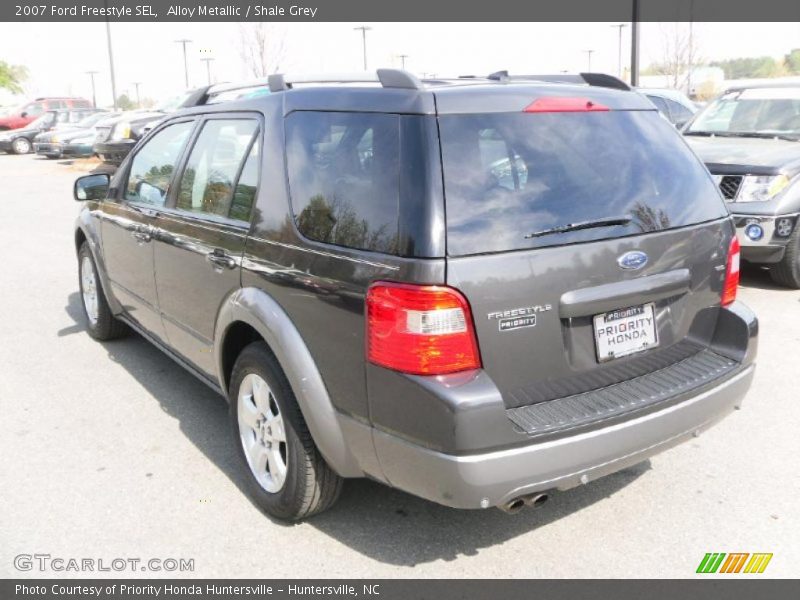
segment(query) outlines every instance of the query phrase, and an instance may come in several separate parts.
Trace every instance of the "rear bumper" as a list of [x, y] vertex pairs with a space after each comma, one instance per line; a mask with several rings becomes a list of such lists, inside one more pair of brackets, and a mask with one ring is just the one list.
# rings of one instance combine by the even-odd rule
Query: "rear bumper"
[[94, 153], [92, 144], [66, 144], [62, 149], [62, 156], [90, 156]]
[[[470, 384], [450, 385], [461, 402], [452, 401], [427, 427], [442, 426], [451, 431], [461, 447], [454, 449], [437, 447], [386, 428], [373, 428], [372, 439], [382, 478], [392, 486], [441, 504], [457, 508], [476, 508], [499, 505], [519, 496], [554, 489], [568, 489], [638, 463], [686, 440], [711, 426], [741, 405], [753, 379], [758, 341], [758, 320], [748, 307], [738, 301], [718, 312], [716, 328], [710, 348], [737, 366], [720, 377], [700, 386], [619, 417], [598, 421], [595, 425], [564, 430], [558, 435], [526, 435], [518, 431], [512, 444], [504, 433], [513, 430], [507, 411], [495, 405], [503, 402], [486, 386], [485, 377], [479, 377]], [[477, 439], [483, 447], [474, 446]]]
[[62, 152], [62, 145], [59, 143], [34, 143], [34, 151], [38, 154], [48, 156], [61, 156]]
[[569, 489], [635, 464], [691, 438], [716, 423], [740, 405], [751, 383], [755, 367], [751, 364], [724, 382], [680, 404], [608, 427], [537, 444], [491, 452], [462, 456], [450, 455], [427, 449], [380, 431], [373, 432], [375, 446], [383, 472], [391, 485], [443, 505], [465, 509], [499, 505], [521, 495], [555, 489]]
[[99, 142], [94, 145], [94, 150], [104, 161], [116, 164], [120, 164], [123, 160], [136, 144], [136, 140], [126, 139], [122, 140]]

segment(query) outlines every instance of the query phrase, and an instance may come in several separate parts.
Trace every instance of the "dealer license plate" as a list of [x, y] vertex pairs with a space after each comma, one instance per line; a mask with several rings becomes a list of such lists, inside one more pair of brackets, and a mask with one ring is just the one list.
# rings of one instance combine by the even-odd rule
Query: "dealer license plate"
[[647, 304], [620, 309], [594, 316], [594, 330], [598, 359], [600, 363], [646, 350], [658, 346], [657, 330], [655, 318], [655, 310], [653, 302]]

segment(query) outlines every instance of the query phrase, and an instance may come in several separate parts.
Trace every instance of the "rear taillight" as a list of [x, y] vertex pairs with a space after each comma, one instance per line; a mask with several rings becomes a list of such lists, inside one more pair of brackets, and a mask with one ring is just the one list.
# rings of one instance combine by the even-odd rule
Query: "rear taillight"
[[378, 282], [369, 288], [366, 299], [367, 317], [367, 357], [370, 362], [397, 371], [414, 374], [435, 375], [481, 368], [479, 352], [468, 302], [457, 290], [442, 286], [426, 286], [384, 282]]
[[731, 304], [735, 301], [739, 282], [740, 268], [740, 246], [737, 237], [734, 235], [729, 245], [726, 267], [725, 276], [722, 293], [721, 303], [723, 307]]

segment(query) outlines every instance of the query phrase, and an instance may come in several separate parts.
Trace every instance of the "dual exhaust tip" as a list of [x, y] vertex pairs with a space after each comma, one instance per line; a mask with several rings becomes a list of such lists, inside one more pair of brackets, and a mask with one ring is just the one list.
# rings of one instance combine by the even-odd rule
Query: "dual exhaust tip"
[[550, 497], [545, 493], [534, 493], [527, 495], [519, 496], [508, 501], [498, 506], [499, 509], [509, 514], [518, 514], [524, 507], [538, 508], [544, 505]]

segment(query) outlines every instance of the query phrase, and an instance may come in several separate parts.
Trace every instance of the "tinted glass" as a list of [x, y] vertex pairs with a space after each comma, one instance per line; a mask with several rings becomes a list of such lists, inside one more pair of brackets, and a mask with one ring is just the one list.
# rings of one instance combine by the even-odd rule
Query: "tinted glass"
[[[674, 128], [654, 111], [614, 111], [593, 113], [457, 115], [439, 117], [445, 185], [448, 251], [451, 256], [528, 248], [610, 238], [684, 226], [725, 216], [728, 212], [702, 164], [686, 146]], [[628, 224], [525, 238], [530, 234], [556, 227], [610, 217], [631, 218]]]
[[726, 94], [716, 100], [703, 110], [691, 125], [686, 133], [712, 132], [717, 133], [746, 133], [800, 137], [800, 88], [776, 87], [739, 90]]
[[669, 110], [666, 101], [662, 98], [658, 96], [651, 95], [647, 95], [647, 97], [650, 101], [654, 103], [657, 108], [668, 117], [670, 116]]
[[229, 218], [245, 221], [249, 221], [254, 203], [258, 185], [259, 177], [260, 143], [257, 137], [252, 145], [238, 181], [235, 189], [229, 213]]
[[674, 121], [684, 123], [689, 120], [692, 116], [693, 112], [683, 105], [677, 102], [667, 99], [666, 101], [669, 107], [669, 109]]
[[194, 122], [184, 122], [168, 126], [159, 132], [146, 143], [136, 154], [131, 165], [128, 182], [125, 191], [125, 199], [131, 201], [159, 206], [163, 206], [165, 202], [169, 184], [182, 150], [194, 125]]
[[177, 208], [194, 213], [204, 213], [227, 218], [231, 209], [234, 192], [234, 182], [247, 152], [258, 125], [254, 120], [226, 120], [207, 121], [193, 147], [182, 176], [178, 195]]
[[288, 170], [294, 216], [299, 230], [310, 239], [343, 246], [395, 254], [397, 247], [399, 183], [399, 116], [384, 114], [297, 112], [286, 118], [287, 152]]

